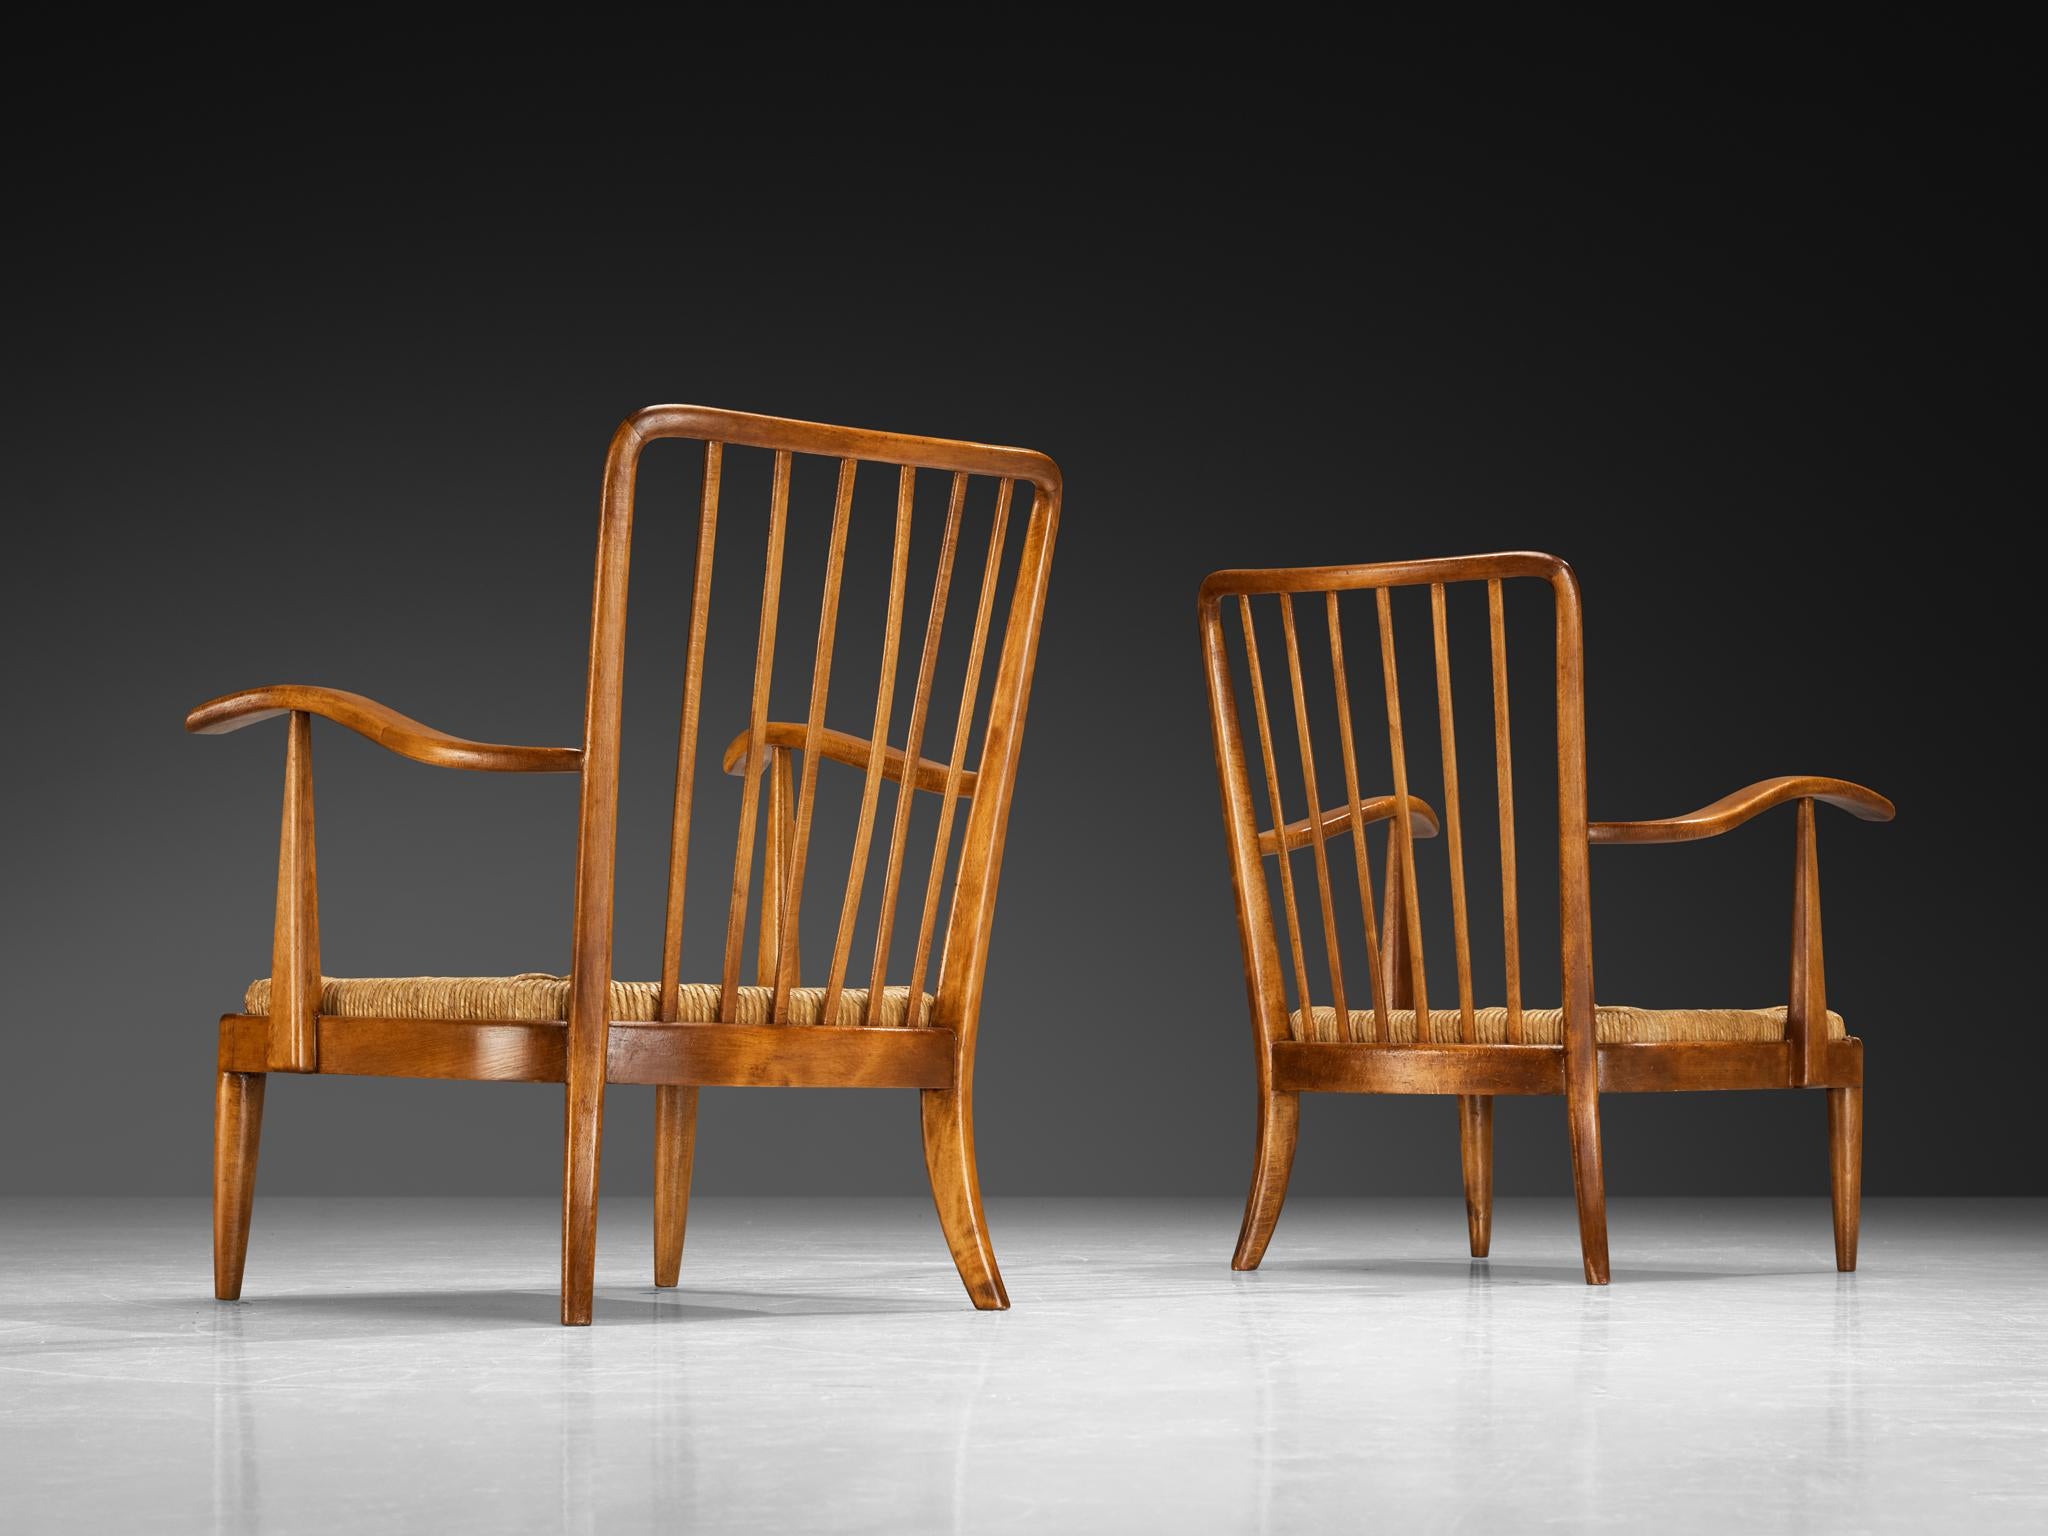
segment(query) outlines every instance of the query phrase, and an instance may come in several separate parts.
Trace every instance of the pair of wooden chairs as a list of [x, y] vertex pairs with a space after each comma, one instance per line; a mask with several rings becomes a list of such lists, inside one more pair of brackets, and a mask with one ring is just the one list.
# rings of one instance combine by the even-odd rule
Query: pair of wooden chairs
[[[210, 734], [286, 717], [285, 785], [271, 970], [220, 1023], [214, 1157], [215, 1294], [241, 1294], [267, 1073], [285, 1071], [565, 1084], [561, 1315], [565, 1325], [590, 1322], [605, 1088], [614, 1083], [656, 1087], [655, 1284], [672, 1287], [680, 1275], [699, 1086], [911, 1087], [920, 1090], [925, 1161], [943, 1233], [976, 1307], [1008, 1306], [981, 1206], [973, 1138], [973, 1068], [988, 941], [1062, 493], [1057, 467], [1037, 453], [676, 405], [636, 412], [613, 437], [603, 481], [583, 744], [509, 747], [452, 737], [354, 693], [279, 685], [224, 696], [190, 712], [187, 729]], [[1888, 803], [1836, 780], [1778, 779], [1670, 823], [1586, 823], [1577, 588], [1566, 566], [1544, 555], [1509, 555], [1386, 566], [1218, 574], [1202, 588], [1202, 632], [1258, 1055], [1259, 1151], [1236, 1267], [1255, 1267], [1278, 1218], [1303, 1091], [1434, 1092], [1459, 1096], [1473, 1252], [1487, 1251], [1492, 1094], [1566, 1094], [1588, 1280], [1607, 1279], [1597, 1108], [1599, 1090], [1823, 1085], [1829, 1090], [1838, 1260], [1854, 1267], [1862, 1049], [1824, 1008], [1813, 834], [1816, 799], [1881, 819]], [[580, 775], [571, 965], [563, 977], [334, 979], [321, 970], [311, 763], [311, 719], [332, 720], [415, 762], [476, 771]], [[1587, 844], [1707, 837], [1784, 801], [1798, 806], [1792, 1002], [1788, 1010], [1654, 1014], [1593, 1008], [1586, 872]], [[642, 455], [664, 438], [698, 444], [701, 485], [689, 603], [659, 982], [615, 981], [612, 947], [627, 583]], [[685, 922], [723, 482], [732, 449], [768, 455], [764, 573], [750, 602], [752, 679], [746, 723], [719, 759], [742, 783], [716, 981], [685, 981]], [[1555, 595], [1563, 1009], [1522, 1009], [1519, 991], [1500, 585], [1521, 576], [1545, 580]], [[1446, 584], [1484, 580], [1492, 606], [1509, 1004], [1474, 1008], [1443, 620]], [[1460, 1007], [1428, 1007], [1414, 844], [1439, 822], [1406, 780], [1387, 595], [1426, 584], [1434, 604]], [[895, 506], [872, 723], [864, 738], [825, 725], [859, 469], [895, 468]], [[814, 456], [837, 462], [803, 719], [770, 718], [797, 464]], [[1386, 675], [1392, 794], [1361, 794], [1341, 647], [1338, 593], [1375, 591]], [[860, 771], [824, 984], [805, 985], [798, 921], [814, 860], [821, 764]], [[1293, 597], [1325, 595], [1346, 795], [1330, 810], [1318, 789]], [[1286, 821], [1252, 608], [1279, 598], [1307, 818]], [[1352, 1010], [1344, 984], [1327, 843], [1349, 837], [1356, 861], [1371, 1009]], [[919, 473], [946, 477], [924, 627], [911, 662], [905, 629]], [[1272, 827], [1258, 826], [1222, 615], [1238, 610]], [[1320, 900], [1331, 1004], [1311, 998], [1294, 867], [1306, 849]], [[1380, 919], [1372, 907], [1367, 829], [1389, 826]], [[1293, 969], [1281, 969], [1268, 876], [1279, 879]], [[910, 694], [899, 746], [895, 745], [899, 680]], [[756, 965], [741, 981], [750, 925]]]

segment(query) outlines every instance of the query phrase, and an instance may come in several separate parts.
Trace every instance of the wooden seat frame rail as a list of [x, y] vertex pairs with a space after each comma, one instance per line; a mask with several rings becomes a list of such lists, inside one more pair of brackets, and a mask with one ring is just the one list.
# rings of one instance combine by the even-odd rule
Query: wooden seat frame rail
[[[1890, 820], [1892, 803], [1869, 789], [1838, 779], [1797, 775], [1763, 780], [1691, 814], [1657, 821], [1589, 822], [1587, 809], [1580, 588], [1570, 567], [1549, 554], [1508, 553], [1371, 565], [1220, 571], [1203, 583], [1198, 604], [1214, 742], [1255, 1046], [1258, 1104], [1254, 1173], [1232, 1267], [1258, 1267], [1281, 1211], [1296, 1149], [1300, 1098], [1304, 1091], [1456, 1095], [1471, 1254], [1489, 1253], [1492, 1203], [1492, 1096], [1562, 1093], [1566, 1103], [1585, 1280], [1604, 1285], [1610, 1269], [1598, 1109], [1600, 1092], [1809, 1087], [1826, 1090], [1836, 1261], [1844, 1272], [1856, 1267], [1861, 1168], [1863, 1045], [1858, 1038], [1829, 1039], [1822, 953], [1814, 806], [1827, 803], [1866, 820]], [[1764, 811], [1786, 803], [1796, 808], [1788, 1038], [1773, 1042], [1601, 1044], [1596, 1041], [1588, 856], [1591, 846], [1680, 842], [1724, 834]], [[1503, 583], [1520, 579], [1546, 582], [1554, 600], [1558, 844], [1563, 1042], [1524, 1043]], [[1500, 830], [1507, 1043], [1477, 1042], [1444, 589], [1458, 582], [1486, 583], [1490, 626], [1496, 798]], [[1460, 1026], [1457, 1039], [1437, 1040], [1429, 1021], [1414, 843], [1437, 834], [1439, 815], [1409, 791], [1389, 593], [1410, 585], [1429, 587]], [[1347, 797], [1334, 808], [1286, 824], [1254, 619], [1253, 600], [1277, 599], [1306, 803], [1321, 808], [1295, 609], [1296, 595], [1321, 596]], [[1338, 593], [1374, 592], [1394, 793], [1370, 798], [1360, 795]], [[1365, 1039], [1352, 1027], [1331, 900], [1332, 840], [1349, 837], [1356, 865], [1373, 1027]], [[1302, 934], [1314, 922], [1283, 849], [1310, 848], [1338, 1041], [1292, 1037], [1288, 982], [1309, 1019], [1311, 978]], [[1262, 829], [1226, 638], [1225, 607], [1237, 610], [1271, 826]], [[1391, 827], [1376, 923], [1366, 828], [1384, 819]], [[1276, 856], [1289, 948], [1283, 965], [1263, 860]], [[1389, 1040], [1388, 1014], [1413, 1007], [1418, 1019], [1415, 1044]]]
[[[268, 1015], [230, 1014], [220, 1020], [214, 1168], [215, 1294], [229, 1300], [241, 1294], [267, 1073], [282, 1072], [564, 1083], [561, 1315], [565, 1325], [591, 1321], [604, 1090], [609, 1083], [656, 1086], [655, 1283], [674, 1286], [680, 1271], [700, 1086], [889, 1087], [920, 1089], [925, 1160], [944, 1237], [975, 1306], [1009, 1305], [986, 1229], [974, 1152], [971, 1082], [997, 882], [1061, 499], [1061, 476], [1050, 458], [1026, 450], [846, 428], [673, 404], [638, 411], [613, 436], [604, 470], [582, 746], [505, 746], [453, 737], [361, 696], [314, 686], [270, 686], [221, 697], [190, 712], [188, 730], [217, 734], [281, 715], [287, 718], [285, 784]], [[422, 764], [478, 771], [581, 775], [567, 1015], [563, 1022], [323, 1017], [311, 762], [311, 720], [319, 715]], [[668, 437], [706, 445], [678, 750], [658, 1022], [609, 1018], [626, 604], [637, 473], [645, 449]], [[751, 719], [722, 758], [743, 785], [716, 1023], [678, 1022], [684, 902], [723, 453], [735, 446], [774, 454], [766, 572], [754, 645]], [[903, 785], [887, 837], [878, 935], [860, 1024], [791, 1025], [790, 994], [801, 982], [796, 915], [802, 901], [818, 766], [830, 761], [866, 775], [821, 1017], [838, 1020], [883, 779]], [[868, 462], [898, 471], [892, 573], [874, 727], [867, 740], [823, 725], [855, 475]], [[790, 724], [766, 718], [794, 455], [836, 458], [839, 470], [807, 720]], [[961, 698], [946, 760], [923, 756], [950, 582], [972, 558], [961, 528], [971, 477], [997, 481]], [[904, 610], [915, 475], [927, 470], [952, 477], [937, 573], [903, 746], [888, 744]], [[902, 1027], [880, 1024], [894, 917], [906, 890], [922, 913]], [[755, 984], [772, 990], [769, 1024], [734, 1022], [756, 842], [763, 842]], [[942, 799], [929, 871], [921, 884], [905, 870], [912, 788]], [[991, 622], [1010, 529], [1021, 522], [1007, 621], [996, 634]], [[934, 957], [937, 980], [928, 1018], [919, 1001]], [[965, 762], [975, 719], [982, 720], [979, 766]], [[768, 797], [766, 829], [757, 833], [763, 777]], [[942, 931], [935, 921], [949, 887], [952, 902]]]

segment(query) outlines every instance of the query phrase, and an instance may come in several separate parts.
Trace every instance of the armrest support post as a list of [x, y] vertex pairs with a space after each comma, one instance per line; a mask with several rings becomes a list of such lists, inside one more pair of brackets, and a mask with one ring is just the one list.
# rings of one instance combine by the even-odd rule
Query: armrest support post
[[1802, 797], [1797, 804], [1792, 939], [1787, 1033], [1792, 1046], [1792, 1078], [1797, 1087], [1825, 1078], [1828, 1042], [1814, 799]]
[[757, 946], [756, 985], [774, 987], [785, 946], [795, 953], [799, 942], [796, 911], [784, 912], [787, 878], [795, 840], [795, 778], [793, 749], [779, 746], [770, 749], [768, 812]]
[[[1386, 1008], [1397, 1011], [1416, 1007], [1412, 953], [1409, 947], [1404, 885], [1398, 840], [1390, 837], [1388, 841], [1382, 905], [1382, 931], [1379, 942], [1382, 986], [1384, 990]], [[1429, 1039], [1425, 1020], [1417, 1019], [1415, 1040], [1425, 1042]], [[1422, 803], [1411, 799], [1412, 807]]]
[[321, 989], [310, 714], [294, 709], [289, 717], [272, 962], [272, 977], [267, 1065], [272, 1071], [317, 1072], [318, 1068], [318, 1009]]

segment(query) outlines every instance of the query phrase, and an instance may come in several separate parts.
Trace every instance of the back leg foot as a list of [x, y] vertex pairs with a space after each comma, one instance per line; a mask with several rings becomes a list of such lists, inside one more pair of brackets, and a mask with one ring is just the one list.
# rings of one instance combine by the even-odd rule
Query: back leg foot
[[1299, 1117], [1299, 1093], [1280, 1092], [1264, 1095], [1259, 1107], [1254, 1171], [1238, 1242], [1232, 1261], [1233, 1270], [1246, 1271], [1258, 1268], [1274, 1231], [1285, 1198], [1297, 1145]]

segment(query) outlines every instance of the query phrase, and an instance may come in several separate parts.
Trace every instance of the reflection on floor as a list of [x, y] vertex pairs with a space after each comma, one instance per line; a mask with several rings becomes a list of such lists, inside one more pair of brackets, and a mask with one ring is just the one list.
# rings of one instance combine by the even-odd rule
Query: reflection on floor
[[1429, 1527], [2048, 1529], [2048, 1202], [1869, 1202], [1860, 1275], [1834, 1273], [1826, 1202], [1616, 1202], [1611, 1289], [1582, 1285], [1568, 1204], [1502, 1201], [1491, 1262], [1468, 1262], [1455, 1201], [1296, 1202], [1259, 1274], [1229, 1272], [1234, 1202], [994, 1201], [990, 1216], [1015, 1308], [1005, 1315], [971, 1311], [923, 1201], [699, 1201], [678, 1291], [650, 1287], [646, 1202], [606, 1203], [595, 1327], [556, 1327], [554, 1207], [548, 1201], [259, 1201], [244, 1302], [211, 1301], [203, 1202], [0, 1202], [0, 1527], [10, 1531], [959, 1530], [1246, 1532]]

